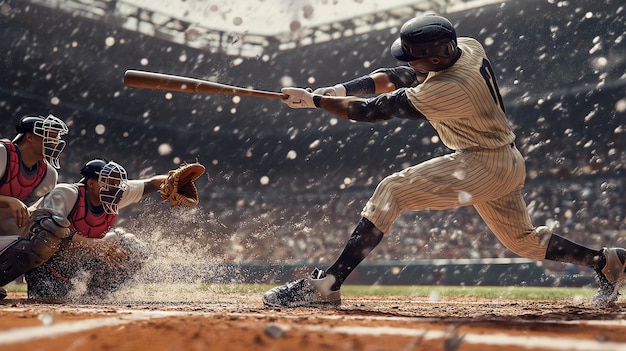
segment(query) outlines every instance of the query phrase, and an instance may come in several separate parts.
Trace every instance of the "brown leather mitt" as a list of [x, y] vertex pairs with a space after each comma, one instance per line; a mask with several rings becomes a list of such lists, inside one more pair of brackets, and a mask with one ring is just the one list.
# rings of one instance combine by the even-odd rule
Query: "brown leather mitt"
[[178, 207], [185, 206], [189, 207], [198, 205], [199, 197], [195, 182], [205, 171], [205, 167], [199, 163], [194, 163], [186, 164], [174, 170], [170, 170], [166, 179], [162, 184], [160, 188], [160, 192], [163, 202], [168, 201], [171, 207]]

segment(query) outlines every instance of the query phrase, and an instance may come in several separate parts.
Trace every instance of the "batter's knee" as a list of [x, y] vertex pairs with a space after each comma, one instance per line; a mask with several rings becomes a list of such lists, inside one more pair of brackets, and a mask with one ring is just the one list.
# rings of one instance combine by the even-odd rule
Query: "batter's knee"
[[396, 194], [398, 185], [392, 179], [393, 176], [389, 176], [382, 180], [378, 185], [375, 190], [373, 194], [368, 201], [366, 206], [370, 208], [370, 211], [388, 211], [395, 208], [399, 207]]
[[393, 194], [394, 190], [394, 189], [397, 185], [396, 179], [397, 175], [397, 173], [388, 176], [381, 180], [377, 186], [376, 191], [374, 192], [389, 194]]
[[537, 260], [544, 260], [549, 241], [553, 231], [548, 227], [540, 225], [517, 240], [506, 242], [505, 246], [514, 253], [522, 257]]

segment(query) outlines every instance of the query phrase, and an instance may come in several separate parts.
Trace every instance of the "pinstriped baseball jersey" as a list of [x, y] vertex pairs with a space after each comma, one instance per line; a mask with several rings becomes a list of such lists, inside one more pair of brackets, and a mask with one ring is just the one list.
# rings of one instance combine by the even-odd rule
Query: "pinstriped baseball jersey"
[[437, 72], [431, 72], [423, 83], [413, 88], [407, 89], [407, 96], [415, 108], [423, 114], [437, 131], [443, 143], [450, 148], [457, 150], [466, 149], [475, 147], [492, 149], [512, 143], [515, 137], [506, 118], [500, 96], [492, 69], [482, 46], [474, 39], [460, 37], [457, 44], [462, 51], [462, 55], [454, 65], [445, 70]]
[[369, 220], [384, 233], [388, 233], [393, 224], [403, 211], [440, 210], [473, 205], [496, 236], [506, 247], [520, 256], [541, 260], [545, 258], [547, 243], [543, 237], [545, 233], [538, 234], [532, 224], [521, 192], [525, 179], [524, 158], [513, 144], [515, 137], [506, 118], [502, 101], [492, 70], [483, 48], [476, 40], [469, 38], [458, 38], [458, 45], [462, 51], [462, 55], [453, 66], [438, 72], [431, 72], [423, 83], [413, 88], [406, 89], [406, 94], [413, 107], [423, 114], [436, 130], [445, 145], [456, 151], [451, 154], [434, 158], [390, 175], [381, 181], [362, 212], [362, 216]]

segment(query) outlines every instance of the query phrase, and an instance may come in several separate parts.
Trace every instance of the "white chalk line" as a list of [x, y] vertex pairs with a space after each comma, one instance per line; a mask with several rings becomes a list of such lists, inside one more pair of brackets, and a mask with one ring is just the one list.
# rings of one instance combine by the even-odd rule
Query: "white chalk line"
[[[464, 335], [461, 344], [471, 344], [497, 346], [523, 346], [529, 349], [538, 348], [552, 350], [592, 351], [611, 351], [626, 350], [626, 343], [608, 342], [603, 342], [594, 340], [582, 339], [561, 338], [538, 336], [514, 336], [502, 333], [488, 334], [473, 334], [460, 332], [458, 336]], [[289, 326], [284, 328], [288, 329], [302, 329], [310, 331], [329, 333], [339, 333], [355, 335], [385, 335], [404, 336], [427, 339], [443, 339], [448, 336], [448, 332], [439, 330], [415, 329], [392, 327], [358, 327], [342, 326], [336, 327], [312, 326], [309, 325], [305, 326]]]
[[[117, 310], [119, 316], [58, 323], [46, 325], [16, 328], [0, 331], [0, 345], [5, 345], [45, 338], [52, 338], [99, 328], [117, 326], [132, 323], [138, 321], [169, 317], [190, 316], [212, 317], [219, 316], [247, 318], [251, 317], [262, 318], [268, 317], [268, 314], [258, 313], [182, 311], [159, 311]], [[518, 346], [522, 345], [528, 348], [540, 348], [549, 350], [596, 351], [607, 351], [626, 350], [626, 343], [593, 340], [576, 338], [536, 336], [517, 336], [500, 333], [482, 334], [464, 333], [459, 335], [464, 335], [462, 343], [499, 346]], [[337, 326], [333, 327], [312, 325], [282, 325], [278, 323], [267, 323], [276, 325], [285, 330], [300, 330], [329, 333], [340, 333], [354, 335], [391, 335], [430, 339], [444, 339], [447, 335], [447, 331], [383, 326], [368, 327], [364, 326]], [[441, 319], [392, 316], [359, 316], [329, 315], [311, 317], [312, 319], [343, 320], [409, 321], [416, 322], [441, 321]], [[549, 320], [551, 321], [532, 321], [532, 323], [573, 324], [580, 324], [614, 326], [626, 326], [626, 321], [622, 320], [602, 321], [567, 321]], [[302, 319], [303, 316], [288, 316], [277, 316], [282, 319]], [[10, 308], [3, 311], [27, 311], [21, 308]], [[94, 313], [94, 309], [73, 309], [79, 311]]]
[[175, 312], [161, 313], [164, 311], [133, 311], [132, 313], [113, 317], [88, 319], [76, 321], [71, 321], [59, 323], [55, 323], [51, 325], [45, 325], [29, 327], [13, 328], [0, 332], [0, 345], [10, 344], [29, 341], [44, 338], [52, 338], [64, 335], [87, 331], [98, 328], [117, 326], [132, 323], [136, 321], [175, 316], [189, 314], [181, 312]]

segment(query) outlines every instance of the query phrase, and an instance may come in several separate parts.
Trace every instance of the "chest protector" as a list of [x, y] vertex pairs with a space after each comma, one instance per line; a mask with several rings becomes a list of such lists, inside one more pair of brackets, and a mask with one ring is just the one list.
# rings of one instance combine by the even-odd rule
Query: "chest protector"
[[35, 176], [29, 179], [22, 171], [22, 165], [21, 156], [18, 148], [9, 139], [0, 139], [0, 141], [5, 147], [7, 151], [7, 162], [5, 171], [3, 176], [0, 180], [0, 195], [15, 197], [22, 201], [24, 201], [44, 179], [47, 171], [47, 165], [42, 159], [36, 164], [37, 170]]
[[68, 217], [71, 223], [70, 228], [78, 234], [90, 238], [95, 238], [99, 239], [104, 237], [115, 221], [116, 215], [103, 212], [99, 214], [96, 214], [89, 210], [87, 194], [85, 185], [80, 183], [74, 184], [78, 189], [78, 198], [73, 208]]

